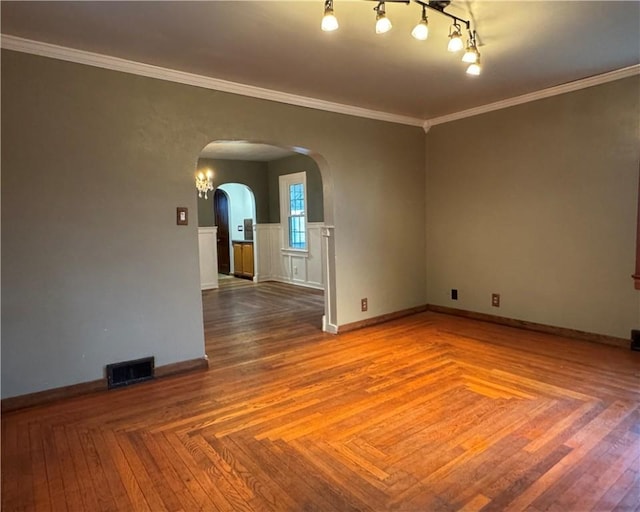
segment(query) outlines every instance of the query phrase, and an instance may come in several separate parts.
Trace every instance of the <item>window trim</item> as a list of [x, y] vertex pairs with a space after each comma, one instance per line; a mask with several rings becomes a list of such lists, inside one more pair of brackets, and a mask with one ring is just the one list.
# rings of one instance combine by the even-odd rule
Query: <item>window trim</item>
[[[280, 216], [280, 223], [282, 231], [282, 250], [296, 254], [308, 254], [308, 198], [306, 176], [306, 172], [302, 172], [280, 175], [279, 180]], [[289, 219], [290, 215], [289, 200], [289, 189], [290, 185], [299, 184], [301, 182], [303, 186], [304, 208], [305, 238], [305, 248], [291, 247], [289, 236]]]

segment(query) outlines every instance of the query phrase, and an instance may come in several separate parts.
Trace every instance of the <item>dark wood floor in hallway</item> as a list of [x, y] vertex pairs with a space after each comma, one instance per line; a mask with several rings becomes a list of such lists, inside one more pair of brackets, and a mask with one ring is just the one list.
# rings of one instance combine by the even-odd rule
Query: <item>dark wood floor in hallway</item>
[[632, 511], [640, 509], [640, 353], [428, 312], [333, 337], [320, 331], [324, 296], [316, 291], [275, 283], [232, 282], [203, 293], [206, 343], [210, 370], [138, 384], [129, 388], [94, 394], [10, 413], [2, 416], [2, 510], [101, 511], [455, 511]]

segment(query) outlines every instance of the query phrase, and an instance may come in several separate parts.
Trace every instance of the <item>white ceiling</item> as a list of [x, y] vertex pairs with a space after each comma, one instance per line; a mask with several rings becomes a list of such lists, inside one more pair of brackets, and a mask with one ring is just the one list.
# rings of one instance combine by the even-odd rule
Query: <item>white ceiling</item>
[[205, 146], [200, 155], [200, 158], [206, 158], [228, 160], [261, 161], [266, 162], [275, 160], [289, 156], [294, 154], [294, 152], [286, 149], [265, 144], [253, 143], [242, 141], [216, 141]]
[[382, 37], [374, 33], [374, 1], [334, 0], [340, 29], [332, 34], [320, 31], [324, 0], [297, 1], [129, 2], [1, 2], [1, 33], [201, 75], [378, 111], [428, 120], [640, 63], [640, 1], [500, 1], [454, 0], [447, 10], [460, 17], [472, 20], [478, 32], [484, 68], [481, 77], [468, 77], [459, 56], [445, 50], [450, 19], [429, 10], [430, 36], [426, 42], [416, 41], [408, 34], [421, 15], [418, 4], [387, 3], [387, 12], [395, 27]]

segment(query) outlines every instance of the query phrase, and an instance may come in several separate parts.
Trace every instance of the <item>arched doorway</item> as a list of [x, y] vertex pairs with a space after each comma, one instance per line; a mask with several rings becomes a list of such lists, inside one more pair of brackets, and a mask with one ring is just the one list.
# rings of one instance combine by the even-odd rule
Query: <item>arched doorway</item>
[[[255, 195], [254, 237], [256, 282], [274, 280], [324, 291], [325, 302], [322, 329], [328, 332], [336, 332], [335, 289], [335, 253], [333, 235], [332, 187], [326, 181], [328, 166], [322, 157], [302, 148], [284, 147], [261, 142], [233, 141], [214, 141], [204, 148], [198, 161], [198, 169], [209, 168], [213, 170], [214, 187], [219, 187], [226, 181], [248, 186]], [[280, 216], [280, 201], [278, 181], [279, 176], [301, 172], [306, 175], [309, 195], [306, 228], [308, 232], [309, 247], [286, 247], [282, 241], [288, 227]], [[231, 222], [229, 235], [232, 240], [243, 228], [242, 224]], [[213, 225], [213, 200], [209, 216]], [[199, 200], [198, 213], [203, 210]]]
[[214, 221], [217, 228], [217, 249], [219, 273], [254, 280], [256, 267], [255, 256], [257, 249], [254, 239], [254, 227], [256, 222], [255, 207], [255, 195], [249, 187], [243, 184], [226, 182], [219, 185], [215, 190], [213, 203], [214, 213]]

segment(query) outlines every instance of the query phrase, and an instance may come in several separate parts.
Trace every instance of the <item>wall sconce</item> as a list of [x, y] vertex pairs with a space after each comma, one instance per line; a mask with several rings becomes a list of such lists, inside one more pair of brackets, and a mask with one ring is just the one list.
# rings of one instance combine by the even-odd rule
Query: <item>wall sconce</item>
[[205, 174], [203, 171], [198, 172], [195, 179], [196, 187], [198, 191], [198, 197], [202, 198], [204, 193], [204, 199], [208, 199], [207, 192], [213, 190], [213, 173], [211, 170], [207, 170]]

